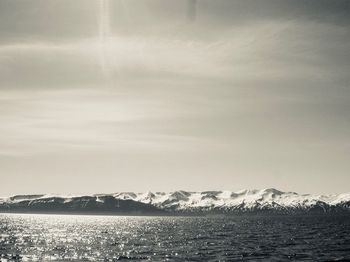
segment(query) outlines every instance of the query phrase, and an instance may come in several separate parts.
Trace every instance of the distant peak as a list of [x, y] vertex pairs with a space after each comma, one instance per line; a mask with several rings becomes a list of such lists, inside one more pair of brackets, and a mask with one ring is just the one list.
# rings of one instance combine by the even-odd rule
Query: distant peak
[[281, 191], [274, 188], [267, 188], [262, 190], [264, 193], [282, 194], [285, 193]]

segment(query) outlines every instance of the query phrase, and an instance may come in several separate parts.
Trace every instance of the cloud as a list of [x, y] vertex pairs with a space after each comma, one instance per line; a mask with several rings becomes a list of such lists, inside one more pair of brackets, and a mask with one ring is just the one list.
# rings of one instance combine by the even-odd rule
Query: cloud
[[[140, 180], [145, 173], [154, 179], [161, 190], [172, 187], [162, 180], [165, 172], [174, 175], [188, 173], [191, 181], [201, 178], [201, 186], [239, 183], [241, 187], [269, 187], [260, 184], [276, 182], [275, 188], [286, 181], [274, 181], [279, 173], [295, 183], [293, 190], [304, 188], [303, 184], [312, 185], [318, 174], [326, 181], [331, 181], [330, 171], [338, 174], [340, 189], [348, 172], [350, 95], [348, 86], [350, 65], [348, 1], [224, 1], [198, 0], [196, 4], [196, 19], [189, 23], [187, 13], [188, 1], [112, 1], [111, 6], [111, 35], [99, 36], [97, 3], [89, 4], [85, 1], [44, 1], [37, 3], [12, 0], [0, 2], [0, 170], [20, 179], [22, 171], [40, 178], [52, 172], [67, 179], [77, 169], [80, 177], [97, 172], [106, 179], [118, 172], [132, 174]], [[118, 178], [121, 185], [131, 186], [130, 180]], [[86, 188], [94, 189], [95, 183], [89, 177]], [[326, 182], [320, 185], [320, 190], [329, 190]], [[219, 176], [219, 181], [212, 174]]]

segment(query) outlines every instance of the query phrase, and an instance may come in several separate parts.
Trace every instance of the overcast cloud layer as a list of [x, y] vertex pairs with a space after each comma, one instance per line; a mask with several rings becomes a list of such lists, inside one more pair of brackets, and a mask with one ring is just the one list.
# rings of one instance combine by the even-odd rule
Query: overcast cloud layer
[[0, 178], [3, 184], [2, 195], [22, 193], [88, 193], [126, 191], [166, 191], [179, 189], [194, 190], [257, 188], [274, 187], [284, 190], [314, 193], [333, 193], [349, 191], [350, 174], [350, 2], [334, 0], [284, 1], [270, 0], [160, 1], [142, 0], [114, 0], [109, 3], [108, 35], [101, 40], [101, 20], [101, 1], [71, 0], [2, 0], [0, 4]]

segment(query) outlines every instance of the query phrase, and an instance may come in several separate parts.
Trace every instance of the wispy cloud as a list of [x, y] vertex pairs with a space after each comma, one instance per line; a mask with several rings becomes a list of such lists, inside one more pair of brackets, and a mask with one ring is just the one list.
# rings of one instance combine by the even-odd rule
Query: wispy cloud
[[[110, 1], [110, 27], [100, 40], [98, 2], [88, 6], [85, 1], [41, 1], [42, 5], [13, 0], [0, 3], [0, 171], [14, 177], [6, 176], [9, 182], [20, 178], [23, 172], [38, 178], [51, 171], [65, 179], [74, 174], [81, 177], [102, 170], [100, 175], [105, 178], [120, 172], [131, 174], [140, 180], [145, 173], [158, 182], [156, 187], [167, 190], [172, 187], [162, 180], [165, 172], [173, 175], [180, 174], [193, 182], [201, 178], [198, 187], [218, 186], [239, 183], [239, 187], [266, 187], [283, 185], [286, 177], [295, 182], [290, 189], [298, 191], [313, 191], [302, 187], [311, 186], [320, 175], [324, 182], [318, 187], [325, 192], [335, 172], [340, 182], [329, 191], [338, 191], [348, 182], [349, 130], [350, 91], [348, 87], [350, 66], [348, 1], [291, 1], [277, 2], [272, 0], [264, 1], [196, 1], [196, 17], [189, 22], [187, 1]], [[128, 180], [118, 177], [120, 185], [136, 187], [128, 189], [143, 191]], [[86, 187], [91, 189], [95, 186], [93, 178], [88, 178]]]

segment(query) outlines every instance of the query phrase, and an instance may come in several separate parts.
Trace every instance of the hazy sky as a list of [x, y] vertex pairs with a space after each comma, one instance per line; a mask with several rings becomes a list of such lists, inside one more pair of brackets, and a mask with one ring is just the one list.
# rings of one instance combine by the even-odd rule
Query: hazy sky
[[1, 195], [25, 193], [92, 193], [126, 191], [212, 190], [217, 189], [233, 190], [271, 187], [304, 193], [333, 193], [350, 191], [350, 0], [240, 0], [96, 0], [0, 0], [0, 167]]

